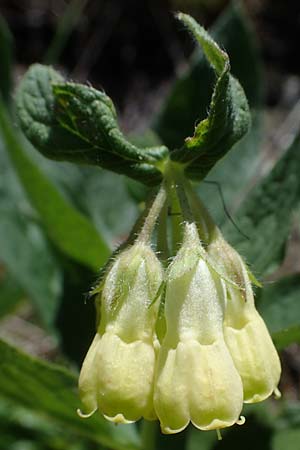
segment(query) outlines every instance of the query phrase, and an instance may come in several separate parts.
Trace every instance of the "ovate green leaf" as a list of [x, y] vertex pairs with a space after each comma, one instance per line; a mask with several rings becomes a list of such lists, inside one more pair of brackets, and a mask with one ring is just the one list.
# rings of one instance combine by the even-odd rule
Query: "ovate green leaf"
[[[202, 120], [206, 117], [214, 84], [214, 75], [206, 60], [202, 51], [198, 47], [194, 52], [189, 62], [189, 66], [173, 84], [169, 93], [154, 121], [153, 128], [167, 146], [171, 148], [177, 148], [181, 146], [185, 138], [193, 133], [194, 124], [198, 120]], [[261, 66], [260, 59], [258, 54], [255, 36], [241, 5], [234, 1], [217, 20], [210, 31], [211, 35], [221, 47], [225, 48], [230, 58], [231, 72], [239, 81], [244, 89], [251, 108], [256, 108], [260, 106], [262, 97]], [[244, 158], [241, 150], [239, 157]]]
[[237, 141], [239, 141], [248, 130], [251, 122], [251, 118], [247, 101], [243, 89], [237, 80], [230, 75], [230, 67], [228, 55], [220, 49], [210, 36], [194, 19], [187, 15], [179, 13], [178, 17], [187, 27], [201, 46], [217, 77], [216, 83], [212, 97], [208, 116], [195, 127], [194, 136], [186, 138], [183, 147], [173, 152], [171, 156], [174, 161], [177, 161], [186, 165], [185, 173], [192, 179], [202, 180], [219, 159], [223, 157]]
[[[243, 199], [247, 191], [249, 181], [254, 175], [260, 163], [259, 153], [262, 136], [262, 118], [259, 110], [262, 106], [262, 95], [263, 87], [261, 61], [257, 46], [255, 33], [241, 3], [233, 1], [218, 18], [210, 31], [211, 35], [221, 47], [226, 50], [230, 59], [231, 73], [239, 80], [246, 94], [252, 114], [252, 125], [250, 130], [232, 149], [220, 163], [215, 165], [209, 173], [206, 179], [210, 181], [218, 182], [225, 200], [227, 209], [232, 212]], [[202, 51], [197, 48], [190, 59], [188, 67], [174, 83], [153, 125], [163, 142], [171, 148], [177, 148], [181, 146], [186, 136], [192, 135], [194, 124], [206, 117], [214, 84], [214, 75], [206, 60]], [[201, 183], [199, 187], [199, 194], [206, 205], [210, 207], [211, 213], [219, 225], [228, 220], [216, 185]]]
[[161, 164], [168, 154], [166, 147], [160, 146], [142, 149], [130, 143], [124, 136], [118, 126], [115, 108], [111, 100], [105, 93], [88, 86], [72, 83], [64, 83], [62, 77], [50, 67], [35, 64], [28, 70], [19, 87], [17, 95], [17, 110], [20, 124], [26, 136], [36, 148], [49, 158], [99, 166], [120, 173], [126, 174], [147, 184], [157, 184], [162, 178], [160, 168]]

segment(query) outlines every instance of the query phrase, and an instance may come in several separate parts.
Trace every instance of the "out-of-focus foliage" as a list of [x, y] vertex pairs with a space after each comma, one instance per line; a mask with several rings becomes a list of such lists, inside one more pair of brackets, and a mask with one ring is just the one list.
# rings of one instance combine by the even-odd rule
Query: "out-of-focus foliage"
[[259, 300], [259, 304], [261, 312], [264, 317], [274, 340], [278, 348], [281, 349], [294, 342], [300, 342], [300, 312], [299, 305], [300, 283], [300, 278], [298, 274], [281, 278], [280, 280], [265, 287]]
[[[57, 366], [52, 366], [43, 362], [24, 355], [8, 345], [4, 342], [0, 342], [1, 356], [1, 383], [3, 387], [1, 394], [5, 397], [12, 400], [23, 406], [28, 407], [34, 411], [39, 411], [49, 415], [54, 420], [58, 420], [60, 424], [68, 426], [79, 434], [85, 436], [98, 443], [117, 449], [133, 449], [139, 447], [139, 442], [133, 426], [117, 428], [101, 417], [97, 416], [86, 422], [82, 421], [76, 413], [77, 400], [76, 391], [76, 377], [65, 369]], [[17, 385], [27, 387], [22, 389], [16, 390]]]
[[250, 264], [252, 264], [256, 271], [261, 274], [274, 270], [282, 261], [284, 253], [282, 249], [285, 245], [290, 231], [293, 214], [296, 211], [299, 204], [299, 185], [300, 142], [298, 137], [284, 155], [276, 164], [272, 170], [249, 194], [240, 208], [237, 214], [238, 222], [249, 239], [246, 239], [238, 233], [229, 233], [229, 237], [235, 246], [240, 252], [246, 256]]
[[68, 204], [52, 184], [26, 155], [23, 150], [19, 140], [15, 138], [14, 132], [10, 125], [10, 121], [3, 108], [0, 111], [0, 117], [2, 125], [3, 139], [23, 187], [32, 205], [38, 213], [48, 235], [62, 252], [78, 261], [83, 263], [96, 270], [104, 263], [109, 254], [108, 248], [93, 226], [87, 219]]

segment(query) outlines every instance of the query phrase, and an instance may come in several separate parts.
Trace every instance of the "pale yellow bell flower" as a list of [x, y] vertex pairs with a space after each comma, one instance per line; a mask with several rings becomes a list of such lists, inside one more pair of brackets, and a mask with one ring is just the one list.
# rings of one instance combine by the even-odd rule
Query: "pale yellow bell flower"
[[253, 403], [263, 401], [274, 392], [279, 395], [278, 387], [281, 371], [280, 361], [276, 350], [265, 324], [255, 307], [254, 298], [248, 271], [244, 262], [238, 254], [220, 235], [217, 240], [208, 246], [208, 253], [216, 260], [222, 260], [223, 269], [228, 277], [234, 280], [241, 288], [226, 283], [227, 295], [227, 301], [224, 324], [224, 330], [225, 340], [243, 383], [244, 397], [244, 403]]
[[149, 419], [155, 418], [153, 407], [153, 386], [155, 359], [154, 341], [155, 337], [154, 332], [158, 306], [157, 302], [152, 304], [156, 294], [162, 281], [162, 267], [155, 254], [149, 245], [142, 242], [136, 242], [133, 246], [121, 253], [115, 261], [106, 277], [101, 297], [101, 317], [99, 329], [83, 364], [79, 381], [79, 387], [81, 399], [84, 406], [84, 412], [88, 415], [97, 409], [109, 420], [118, 423], [126, 423], [138, 420], [142, 417]]
[[172, 263], [168, 271], [165, 305], [166, 333], [160, 348], [155, 380], [154, 407], [164, 433], [176, 433], [182, 430], [191, 422], [201, 430], [217, 429], [230, 426], [239, 421], [243, 400], [242, 383], [225, 343], [223, 333], [224, 299], [224, 283], [201, 256], [203, 252], [195, 224], [185, 225], [185, 232], [182, 246]]

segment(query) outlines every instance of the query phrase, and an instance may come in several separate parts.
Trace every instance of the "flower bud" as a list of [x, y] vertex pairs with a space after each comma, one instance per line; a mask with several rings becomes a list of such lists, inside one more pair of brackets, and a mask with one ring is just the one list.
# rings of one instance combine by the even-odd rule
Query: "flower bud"
[[213, 258], [221, 260], [227, 276], [235, 281], [240, 288], [227, 284], [227, 301], [224, 324], [224, 330], [225, 340], [243, 383], [244, 397], [244, 402], [251, 403], [262, 401], [277, 391], [281, 370], [280, 361], [278, 355], [265, 324], [255, 307], [254, 298], [248, 271], [243, 261], [236, 251], [220, 236], [217, 241], [209, 246], [208, 251]]
[[154, 416], [152, 400], [155, 354], [153, 343], [155, 338], [154, 331], [158, 305], [152, 303], [162, 281], [162, 267], [156, 256], [149, 245], [138, 241], [134, 245], [120, 254], [112, 266], [105, 280], [101, 298], [101, 319], [98, 331], [84, 362], [80, 376], [79, 387], [82, 401], [87, 412], [92, 413], [97, 407], [103, 413], [106, 418], [115, 422], [128, 422], [135, 421], [142, 417], [153, 420]]
[[164, 433], [175, 433], [184, 429], [190, 421], [198, 428], [203, 430], [216, 429], [229, 426], [238, 421], [242, 406], [243, 397], [241, 380], [224, 341], [223, 332], [224, 298], [224, 283], [200, 256], [203, 252], [195, 224], [187, 224], [182, 246], [169, 268], [166, 289], [165, 312], [167, 330], [159, 352], [158, 364], [155, 378], [154, 407]]

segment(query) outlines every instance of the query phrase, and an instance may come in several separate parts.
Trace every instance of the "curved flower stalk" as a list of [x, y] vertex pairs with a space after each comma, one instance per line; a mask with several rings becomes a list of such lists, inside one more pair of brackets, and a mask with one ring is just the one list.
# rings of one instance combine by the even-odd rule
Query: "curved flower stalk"
[[152, 420], [154, 416], [152, 401], [155, 358], [154, 339], [154, 327], [157, 311], [157, 304], [151, 304], [162, 281], [162, 270], [161, 265], [150, 246], [142, 242], [137, 242], [130, 248], [126, 250], [117, 258], [106, 277], [101, 298], [101, 319], [98, 331], [87, 355], [81, 371], [79, 383], [80, 395], [88, 416], [98, 409], [111, 421], [124, 423], [138, 420], [141, 416]]
[[172, 263], [168, 271], [165, 307], [165, 313], [167, 330], [159, 354], [155, 380], [154, 407], [164, 433], [176, 433], [184, 429], [190, 421], [198, 428], [204, 430], [217, 429], [230, 426], [238, 421], [243, 401], [242, 383], [225, 343], [223, 333], [223, 324], [225, 293], [223, 280], [218, 277], [201, 257], [202, 249], [195, 223], [186, 224], [182, 246]]
[[253, 292], [247, 267], [236, 251], [224, 240], [219, 232], [218, 237], [208, 246], [208, 252], [216, 259], [221, 260], [228, 277], [234, 279], [241, 289], [237, 289], [231, 285], [226, 286], [228, 299], [225, 312], [224, 331], [226, 343], [242, 379], [244, 392], [244, 403], [253, 403], [263, 401], [273, 393], [280, 395], [277, 387], [279, 382], [281, 371], [280, 361], [277, 352], [264, 322], [255, 307]]

